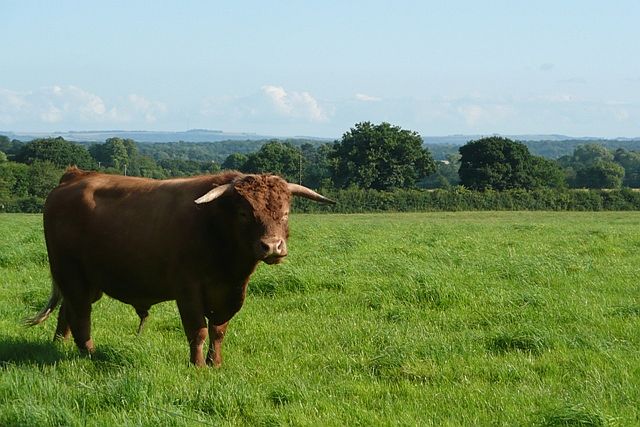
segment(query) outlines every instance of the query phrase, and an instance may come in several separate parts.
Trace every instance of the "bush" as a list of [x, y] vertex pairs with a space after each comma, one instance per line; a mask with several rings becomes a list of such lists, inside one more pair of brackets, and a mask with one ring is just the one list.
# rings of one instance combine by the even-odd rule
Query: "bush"
[[[490, 190], [484, 191], [473, 191], [460, 186], [447, 189], [425, 190], [412, 189], [408, 190], [384, 191], [359, 189], [354, 187], [342, 190], [320, 190], [322, 194], [336, 201], [337, 205], [326, 205], [295, 197], [292, 207], [293, 211], [304, 213], [320, 213], [325, 212], [344, 213], [394, 212], [449, 211], [506, 211], [529, 210], [556, 211], [621, 211], [640, 210], [640, 192], [631, 189], [613, 190], [587, 190], [547, 189], [527, 190], [517, 189], [501, 191]], [[18, 196], [0, 197], [0, 212], [17, 212], [34, 213], [41, 212], [44, 204], [44, 198], [33, 195]]]
[[298, 212], [314, 213], [318, 212], [355, 213], [393, 211], [399, 212], [416, 211], [465, 211], [512, 210], [581, 211], [624, 210], [640, 210], [640, 192], [629, 189], [615, 190], [575, 190], [542, 188], [534, 190], [517, 189], [501, 191], [488, 190], [484, 191], [473, 191], [460, 186], [447, 189], [425, 190], [398, 190], [391, 192], [353, 188], [342, 190], [325, 190], [321, 193], [337, 201], [335, 206], [318, 204], [305, 199], [296, 199], [293, 204], [293, 209]]
[[34, 196], [30, 196], [24, 198], [18, 199], [17, 202], [18, 212], [27, 213], [38, 213], [42, 212], [44, 205], [45, 199]]

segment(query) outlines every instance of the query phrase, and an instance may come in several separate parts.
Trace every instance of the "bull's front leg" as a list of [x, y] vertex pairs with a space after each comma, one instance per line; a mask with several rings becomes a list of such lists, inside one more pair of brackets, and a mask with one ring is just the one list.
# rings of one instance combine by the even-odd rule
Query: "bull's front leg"
[[220, 367], [222, 363], [222, 358], [221, 347], [228, 325], [228, 321], [220, 325], [215, 325], [212, 319], [209, 322], [209, 337], [210, 339], [209, 348], [206, 360], [207, 364], [216, 367]]
[[186, 336], [189, 343], [190, 353], [190, 361], [197, 366], [205, 366], [205, 361], [203, 355], [203, 347], [208, 335], [204, 314], [202, 313], [201, 306], [198, 302], [186, 299], [177, 300], [178, 307]]

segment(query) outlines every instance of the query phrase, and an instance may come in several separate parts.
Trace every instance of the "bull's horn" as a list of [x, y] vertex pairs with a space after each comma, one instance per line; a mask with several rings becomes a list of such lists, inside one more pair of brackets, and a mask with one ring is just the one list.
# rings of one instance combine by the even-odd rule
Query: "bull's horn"
[[318, 202], [332, 204], [336, 204], [336, 202], [323, 196], [312, 190], [304, 186], [292, 183], [288, 183], [288, 188], [292, 195], [298, 196], [310, 199]]
[[216, 187], [211, 190], [202, 196], [195, 200], [195, 203], [198, 204], [207, 203], [212, 201], [224, 194], [225, 192], [229, 191], [233, 188], [233, 184], [225, 184]]

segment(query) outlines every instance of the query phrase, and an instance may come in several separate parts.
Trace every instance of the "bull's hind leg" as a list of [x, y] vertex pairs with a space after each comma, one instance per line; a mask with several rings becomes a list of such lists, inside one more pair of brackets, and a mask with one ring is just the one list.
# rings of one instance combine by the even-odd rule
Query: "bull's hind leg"
[[222, 342], [224, 338], [228, 324], [228, 321], [221, 325], [214, 325], [212, 320], [209, 320], [209, 337], [210, 341], [209, 348], [206, 361], [208, 365], [212, 365], [215, 367], [220, 367], [222, 364], [222, 354], [221, 350]]
[[71, 334], [71, 330], [67, 318], [66, 309], [66, 305], [63, 301], [59, 311], [56, 330], [54, 336], [54, 341], [63, 340], [68, 339]]
[[95, 349], [91, 336], [91, 309], [92, 303], [99, 299], [102, 295], [101, 291], [82, 288], [81, 286], [76, 286], [65, 293], [65, 289], [63, 289], [64, 305], [64, 311], [62, 314], [62, 322], [60, 316], [58, 327], [56, 333], [60, 332], [63, 337], [67, 332], [69, 328], [76, 344], [80, 351], [84, 353], [93, 353]]
[[93, 353], [95, 349], [90, 335], [91, 331], [91, 322], [90, 318], [91, 314], [91, 304], [90, 300], [80, 300], [78, 299], [67, 306], [67, 320], [69, 324], [74, 341], [81, 352]]

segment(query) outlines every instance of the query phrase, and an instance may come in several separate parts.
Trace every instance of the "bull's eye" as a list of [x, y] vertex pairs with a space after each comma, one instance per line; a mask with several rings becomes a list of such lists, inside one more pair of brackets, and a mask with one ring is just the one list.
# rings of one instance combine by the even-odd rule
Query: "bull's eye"
[[250, 217], [248, 213], [244, 211], [239, 211], [237, 214], [239, 220], [244, 222], [248, 221]]

